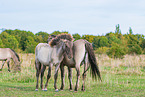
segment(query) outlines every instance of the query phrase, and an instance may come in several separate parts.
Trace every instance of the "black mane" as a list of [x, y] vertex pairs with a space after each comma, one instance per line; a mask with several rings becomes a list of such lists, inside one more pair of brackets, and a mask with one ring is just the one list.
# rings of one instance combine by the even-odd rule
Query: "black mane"
[[73, 37], [69, 34], [61, 34], [55, 37], [55, 38], [51, 40], [49, 44], [51, 45], [49, 46], [53, 46], [58, 44], [61, 39], [65, 39], [71, 41], [73, 41]]

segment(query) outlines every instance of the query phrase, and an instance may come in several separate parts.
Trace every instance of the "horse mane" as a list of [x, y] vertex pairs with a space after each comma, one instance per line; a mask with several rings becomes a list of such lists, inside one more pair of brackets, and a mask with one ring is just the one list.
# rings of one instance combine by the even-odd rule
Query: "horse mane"
[[14, 51], [14, 50], [10, 48], [14, 53], [18, 59], [19, 63], [20, 61], [19, 55]]
[[56, 37], [58, 35], [51, 35], [48, 37]]
[[62, 39], [66, 40], [64, 39], [71, 41], [73, 41], [73, 37], [69, 34], [63, 34], [65, 33], [58, 35], [53, 39], [50, 41], [49, 45], [52, 46], [57, 45], [61, 39]]

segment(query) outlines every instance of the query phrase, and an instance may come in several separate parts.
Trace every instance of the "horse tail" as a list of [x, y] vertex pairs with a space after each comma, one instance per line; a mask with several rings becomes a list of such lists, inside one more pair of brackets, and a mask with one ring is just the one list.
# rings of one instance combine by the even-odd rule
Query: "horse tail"
[[90, 43], [87, 41], [85, 41], [86, 52], [87, 51], [88, 52], [88, 56], [89, 62], [91, 66], [91, 72], [92, 78], [98, 79], [97, 78], [97, 74], [99, 78], [102, 82], [101, 78], [101, 75], [99, 69], [96, 59], [95, 54], [93, 50], [93, 48], [91, 44], [92, 43]]

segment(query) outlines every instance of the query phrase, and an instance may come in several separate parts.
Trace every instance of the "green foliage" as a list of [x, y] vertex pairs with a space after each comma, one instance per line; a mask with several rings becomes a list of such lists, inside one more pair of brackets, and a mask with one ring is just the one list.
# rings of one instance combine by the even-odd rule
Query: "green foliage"
[[129, 27], [129, 34], [133, 34], [133, 32], [131, 27]]
[[50, 34], [52, 35], [58, 35], [64, 33], [68, 34], [68, 32], [66, 31], [61, 31], [63, 32], [57, 31], [55, 31]]
[[35, 40], [39, 43], [43, 41], [45, 43], [46, 43], [48, 38], [49, 34], [45, 32], [39, 32], [35, 34], [36, 38], [35, 36]]
[[3, 43], [0, 37], [0, 48], [3, 48]]
[[107, 50], [108, 52], [109, 47], [100, 47], [96, 49], [95, 52], [95, 53], [100, 54], [106, 54]]
[[[114, 32], [110, 32], [105, 35], [100, 36], [88, 35], [82, 35], [82, 37], [78, 34], [80, 33], [76, 33], [71, 36], [73, 36], [75, 40], [81, 39], [85, 39], [91, 43], [92, 43], [94, 50], [96, 50], [96, 53], [104, 53], [108, 52], [108, 55], [113, 57], [114, 58], [118, 57], [121, 58], [123, 57], [119, 57], [125, 54], [131, 54], [135, 53], [136, 54], [140, 54], [145, 53], [145, 36], [140, 34], [133, 34], [133, 31], [131, 27], [129, 29], [128, 33], [123, 35], [121, 32], [120, 26], [119, 23], [116, 27]], [[13, 30], [9, 29], [7, 29], [0, 33], [0, 47], [8, 47], [16, 50], [21, 52], [34, 53], [35, 46], [39, 43], [46, 43], [49, 35], [58, 35], [64, 33], [69, 33], [66, 31], [55, 31], [49, 34], [47, 32], [43, 32], [41, 31], [35, 34], [35, 35], [30, 31], [21, 30], [17, 29]], [[120, 54], [122, 55], [118, 56], [120, 52]], [[113, 53], [113, 55], [110, 54]], [[126, 48], [125, 50], [123, 49]]]
[[127, 51], [127, 48], [124, 47], [117, 44], [118, 43], [113, 43], [110, 49], [107, 51], [107, 55], [112, 58], [123, 58]]
[[144, 50], [145, 46], [145, 39], [143, 39], [141, 45], [141, 46]]
[[84, 35], [83, 34], [82, 39], [85, 39], [91, 43], [93, 42], [95, 36], [91, 35]]
[[99, 36], [95, 36], [92, 44], [95, 50], [96, 49], [100, 47], [99, 42], [99, 41], [101, 37]]
[[25, 41], [26, 47], [26, 52], [29, 53], [34, 53], [35, 51], [35, 47], [37, 46], [37, 42], [34, 41], [33, 37], [29, 36], [28, 35], [26, 42]]
[[105, 47], [106, 46], [107, 47], [109, 45], [108, 40], [105, 36], [102, 36], [99, 40], [99, 47]]
[[76, 34], [72, 34], [73, 38], [76, 40], [81, 39], [81, 37], [77, 32]]
[[2, 42], [4, 46], [2, 47], [9, 48], [16, 50], [18, 49], [18, 46], [19, 44], [16, 38], [14, 38], [16, 37], [8, 34], [9, 33], [3, 32], [1, 33], [2, 41]]
[[129, 54], [135, 54], [133, 53], [138, 54], [142, 54], [142, 49], [139, 45], [135, 44], [134, 44], [129, 48], [129, 52], [128, 50]]
[[106, 35], [106, 36], [108, 39], [110, 45], [110, 47], [112, 43], [122, 44], [121, 40], [114, 35], [116, 34], [111, 32], [107, 34]]

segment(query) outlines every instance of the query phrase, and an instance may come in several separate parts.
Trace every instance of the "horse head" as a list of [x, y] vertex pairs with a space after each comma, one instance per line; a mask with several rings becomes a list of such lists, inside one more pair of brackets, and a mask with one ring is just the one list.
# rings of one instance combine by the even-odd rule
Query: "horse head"
[[64, 53], [67, 54], [67, 55], [69, 59], [73, 57], [73, 50], [72, 52], [73, 44], [73, 40], [74, 40], [72, 36], [69, 34], [62, 34], [58, 35], [49, 42], [50, 46], [54, 47], [52, 46], [57, 45], [61, 45]]
[[66, 53], [69, 59], [73, 58], [73, 50], [72, 52], [73, 48], [73, 41], [71, 41], [64, 39], [66, 40], [62, 40], [64, 43], [63, 47], [65, 55]]

